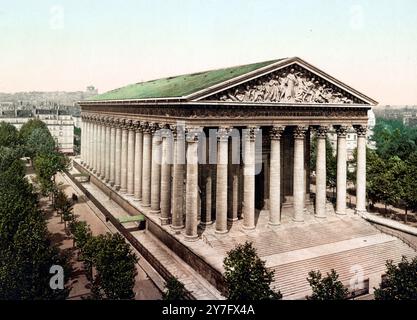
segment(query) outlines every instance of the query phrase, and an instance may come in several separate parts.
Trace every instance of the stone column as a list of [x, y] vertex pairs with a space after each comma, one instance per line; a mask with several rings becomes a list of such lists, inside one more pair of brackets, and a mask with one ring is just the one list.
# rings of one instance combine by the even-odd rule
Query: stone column
[[[204, 147], [202, 144], [202, 148], [205, 148], [205, 164], [201, 164], [201, 178], [202, 182], [201, 203], [201, 219], [200, 223], [203, 225], [209, 225], [213, 223], [212, 219], [213, 205], [213, 175], [212, 166], [210, 159], [210, 137], [209, 133], [206, 137]], [[209, 129], [208, 133], [211, 131]], [[217, 146], [217, 140], [216, 143]]]
[[105, 130], [106, 134], [106, 138], [105, 153], [106, 155], [104, 163], [104, 182], [107, 183], [110, 181], [110, 152], [111, 136], [110, 129], [111, 131], [110, 124], [110, 118], [107, 118]]
[[297, 126], [294, 130], [294, 155], [293, 188], [293, 201], [294, 213], [293, 220], [299, 222], [304, 221], [303, 215], [305, 204], [305, 183], [304, 160], [304, 141], [306, 132], [308, 128], [303, 126]]
[[240, 152], [240, 147], [241, 139], [239, 131], [236, 129], [232, 129], [229, 141], [229, 149], [228, 156], [229, 154], [228, 167], [228, 221], [233, 222], [238, 220], [239, 208], [240, 203], [239, 202], [240, 182], [239, 184]]
[[274, 226], [276, 225], [280, 225], [281, 221], [281, 136], [285, 128], [286, 127], [280, 126], [273, 126], [270, 132], [271, 149], [270, 158], [270, 175], [269, 194], [270, 198], [269, 209], [269, 224]]
[[244, 194], [243, 213], [244, 217], [243, 222], [243, 229], [247, 230], [251, 230], [255, 228], [255, 141], [256, 135], [259, 129], [256, 127], [250, 127], [246, 129], [245, 143], [244, 146], [244, 170], [243, 174], [244, 184]]
[[228, 141], [230, 128], [220, 127], [217, 133], [218, 144], [217, 165], [216, 193], [216, 228], [215, 232], [221, 234], [227, 233], [227, 208], [228, 200], [227, 202], [228, 194]]
[[161, 224], [164, 225], [169, 224], [171, 219], [171, 164], [173, 163], [172, 154], [173, 140], [171, 131], [168, 127], [164, 127], [162, 134], [162, 148], [161, 171], [161, 199], [160, 203], [161, 217], [160, 216]]
[[128, 151], [127, 162], [127, 194], [133, 196], [134, 192], [134, 184], [135, 162], [135, 128], [132, 123], [131, 123], [128, 129], [128, 148], [127, 153]]
[[357, 165], [356, 188], [356, 213], [362, 213], [366, 212], [366, 138], [367, 126], [354, 126], [357, 133]]
[[115, 189], [118, 190], [121, 188], [121, 168], [122, 162], [121, 163], [122, 156], [121, 158], [122, 148], [122, 127], [124, 123], [124, 120], [118, 120], [116, 123], [116, 130], [115, 151]]
[[130, 125], [131, 120], [126, 120], [123, 126], [122, 127], [122, 132], [121, 153], [121, 183], [120, 192], [125, 193], [127, 193], [127, 177], [128, 173], [127, 169], [128, 157], [128, 128]]
[[322, 218], [326, 218], [326, 140], [328, 128], [321, 125], [317, 130], [316, 134], [317, 138], [317, 145], [316, 168], [316, 192], [315, 209], [315, 213], [316, 217]]
[[101, 146], [102, 148], [101, 139], [102, 139], [101, 132], [101, 127], [102, 129], [101, 122], [101, 118], [100, 118], [97, 123], [96, 145], [96, 153], [97, 151], [96, 158], [96, 172], [97, 178], [100, 178], [101, 176], [101, 158], [102, 160], [101, 153]]
[[142, 180], [142, 205], [145, 207], [149, 207], [151, 202], [151, 172], [152, 150], [152, 139], [151, 126], [147, 123], [143, 123], [143, 157]]
[[85, 122], [86, 120], [85, 127], [85, 142], [84, 140], [85, 146], [85, 165], [88, 170], [89, 166], [89, 130], [89, 121], [88, 117], [85, 117]]
[[142, 170], [143, 148], [143, 141], [142, 126], [139, 120], [136, 124], [135, 148], [135, 162], [134, 185], [134, 195], [137, 200], [141, 200], [142, 198]]
[[97, 141], [98, 137], [97, 132], [98, 127], [97, 123], [98, 119], [95, 117], [93, 121], [93, 130], [92, 143], [93, 149], [92, 147], [93, 159], [92, 168], [93, 174], [96, 174], [97, 170], [97, 159], [98, 145]]
[[346, 215], [346, 200], [347, 178], [347, 149], [346, 144], [347, 126], [336, 126], [337, 138], [337, 175], [336, 188], [337, 192], [336, 197], [336, 214], [342, 215]]
[[100, 142], [101, 142], [100, 147], [100, 177], [103, 181], [105, 178], [105, 167], [106, 163], [105, 158], [106, 160], [106, 142], [107, 144], [106, 137], [106, 125], [107, 119], [103, 118], [101, 122], [100, 137], [101, 135]]
[[85, 128], [85, 121], [84, 116], [81, 116], [81, 124], [80, 131], [81, 129], [80, 144], [80, 161], [81, 165], [84, 165], [85, 163], [84, 155], [85, 157], [84, 148]]
[[189, 241], [193, 241], [198, 239], [197, 227], [198, 219], [198, 150], [199, 130], [195, 128], [188, 129], [186, 138], [187, 140], [187, 165], [186, 188], [186, 211], [185, 240]]
[[160, 199], [161, 177], [161, 136], [159, 130], [159, 124], [153, 124], [152, 133], [153, 131], [152, 140], [152, 152], [151, 175], [151, 212], [156, 214], [160, 212]]
[[110, 167], [109, 182], [111, 186], [114, 186], [115, 184], [116, 161], [116, 134], [115, 119], [113, 119], [111, 123], [110, 132]]
[[175, 230], [181, 229], [184, 227], [183, 216], [184, 183], [185, 153], [185, 137], [184, 128], [180, 127], [172, 126], [171, 129], [173, 130], [174, 142], [174, 155], [172, 197], [172, 223], [171, 227]]

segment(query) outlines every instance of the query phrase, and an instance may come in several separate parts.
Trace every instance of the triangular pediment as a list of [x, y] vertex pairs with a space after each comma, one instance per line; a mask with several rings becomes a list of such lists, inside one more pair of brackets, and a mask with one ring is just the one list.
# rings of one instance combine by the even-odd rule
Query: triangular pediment
[[333, 104], [377, 104], [377, 102], [346, 85], [298, 58], [293, 58], [262, 70], [257, 70], [253, 73], [211, 88], [194, 96], [191, 100], [196, 101], [207, 101], [263, 103], [310, 103]]

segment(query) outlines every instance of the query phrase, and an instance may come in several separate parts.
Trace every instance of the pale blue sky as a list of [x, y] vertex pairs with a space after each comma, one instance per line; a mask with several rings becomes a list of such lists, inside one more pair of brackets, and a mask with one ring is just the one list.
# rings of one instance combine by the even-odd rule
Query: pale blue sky
[[131, 83], [160, 77], [291, 56], [298, 56], [384, 104], [417, 104], [417, 0], [370, 0], [366, 1], [326, 0], [277, 0], [273, 1], [237, 0], [220, 1], [214, 0], [116, 1], [82, 0], [24, 0], [0, 1], [0, 92], [35, 90], [82, 90], [88, 85], [93, 84], [102, 92]]

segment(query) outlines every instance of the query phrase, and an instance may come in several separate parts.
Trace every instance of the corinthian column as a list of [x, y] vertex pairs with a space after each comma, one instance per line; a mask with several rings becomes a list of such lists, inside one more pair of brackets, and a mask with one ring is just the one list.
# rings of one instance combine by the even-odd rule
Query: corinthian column
[[281, 126], [273, 126], [270, 132], [271, 149], [270, 168], [270, 185], [269, 194], [270, 198], [269, 213], [269, 225], [279, 225], [281, 222], [281, 141], [280, 139], [285, 127]]
[[122, 148], [122, 127], [124, 123], [124, 120], [117, 120], [116, 125], [116, 134], [115, 147], [116, 145], [115, 152], [115, 186], [116, 190], [119, 190], [121, 186], [121, 169], [122, 161], [121, 163], [122, 156], [121, 158]]
[[120, 192], [125, 193], [127, 192], [127, 177], [128, 173], [127, 169], [128, 151], [128, 128], [130, 125], [130, 120], [126, 120], [123, 126], [122, 127], [122, 133], [121, 154], [121, 185]]
[[127, 194], [129, 195], [133, 195], [134, 193], [134, 182], [135, 160], [135, 129], [132, 122], [130, 125], [128, 129], [128, 148], [127, 153], [128, 151], [127, 162]]
[[161, 176], [161, 136], [159, 131], [159, 127], [157, 124], [153, 124], [152, 149], [151, 177], [151, 213], [160, 213], [160, 198]]
[[137, 200], [141, 200], [142, 198], [142, 170], [143, 148], [143, 142], [142, 127], [139, 121], [136, 124], [135, 150], [135, 163], [134, 186], [134, 195]]
[[143, 126], [144, 131], [143, 132], [143, 158], [142, 181], [142, 205], [149, 208], [151, 200], [151, 177], [152, 143], [151, 128], [148, 123], [144, 123]]
[[255, 141], [256, 135], [259, 129], [256, 127], [250, 127], [246, 129], [246, 132], [244, 150], [244, 192], [243, 215], [244, 213], [243, 225], [243, 229], [250, 230], [255, 229]]
[[293, 185], [293, 201], [294, 213], [293, 220], [299, 222], [304, 221], [303, 215], [305, 204], [305, 184], [304, 161], [304, 141], [306, 132], [308, 128], [301, 126], [297, 126], [294, 131], [294, 170], [293, 174], [294, 178]]
[[326, 139], [328, 128], [321, 125], [317, 130], [317, 146], [316, 169], [316, 190], [315, 213], [316, 217], [322, 218], [326, 217]]
[[357, 165], [356, 188], [356, 213], [362, 213], [366, 212], [366, 138], [367, 126], [354, 126], [357, 133]]
[[101, 151], [102, 149], [102, 121], [100, 117], [97, 123], [97, 142], [96, 140], [97, 148], [96, 146], [97, 154], [96, 160], [97, 166], [96, 164], [97, 172], [96, 174], [98, 178], [101, 178], [101, 170], [102, 170], [101, 166], [102, 162], [101, 163], [102, 157]]
[[183, 127], [178, 127], [174, 126], [170, 128], [173, 130], [174, 142], [174, 154], [173, 177], [172, 204], [172, 223], [171, 227], [175, 230], [181, 229], [184, 227], [183, 216], [184, 183], [185, 151], [185, 135]]
[[112, 119], [110, 130], [110, 165], [109, 182], [111, 186], [114, 186], [115, 184], [116, 161], [116, 134], [115, 119]]
[[347, 158], [346, 138], [347, 130], [347, 126], [336, 126], [337, 136], [337, 176], [336, 187], [337, 191], [336, 200], [336, 214], [345, 215], [346, 213], [346, 200], [347, 178], [347, 164], [346, 166]]
[[97, 170], [97, 165], [98, 141], [98, 123], [97, 125], [98, 120], [95, 116], [93, 124], [93, 137], [92, 141], [93, 149], [93, 173], [96, 174]]
[[101, 136], [100, 141], [100, 177], [103, 181], [105, 178], [105, 169], [106, 149], [106, 125], [107, 119], [105, 118], [103, 118], [101, 122], [101, 126], [100, 135]]
[[216, 233], [221, 233], [219, 234], [227, 233], [227, 212], [228, 184], [228, 148], [229, 128], [220, 127], [217, 132], [218, 146], [217, 169], [216, 194]]
[[162, 135], [162, 149], [161, 172], [161, 215], [160, 219], [162, 225], [169, 224], [171, 216], [171, 165], [173, 161], [172, 158], [172, 146], [173, 142], [171, 130], [165, 127], [161, 133]]
[[197, 227], [198, 219], [198, 154], [198, 142], [200, 131], [196, 128], [191, 128], [187, 133], [187, 137], [186, 137], [188, 145], [187, 150], [187, 165], [186, 188], [186, 217], [185, 236], [185, 240], [193, 241], [198, 239]]
[[110, 118], [108, 118], [106, 122], [105, 131], [106, 138], [105, 151], [105, 182], [108, 183], [110, 179], [110, 171], [111, 155], [110, 151], [111, 145], [111, 135]]

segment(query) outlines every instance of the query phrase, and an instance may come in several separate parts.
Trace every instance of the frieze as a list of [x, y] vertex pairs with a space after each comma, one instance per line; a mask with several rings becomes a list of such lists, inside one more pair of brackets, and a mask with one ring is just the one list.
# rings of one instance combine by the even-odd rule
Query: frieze
[[341, 104], [364, 103], [340, 88], [297, 65], [293, 65], [258, 78], [221, 92], [209, 97], [203, 100], [211, 100], [233, 102], [264, 102], [299, 103], [324, 103]]

